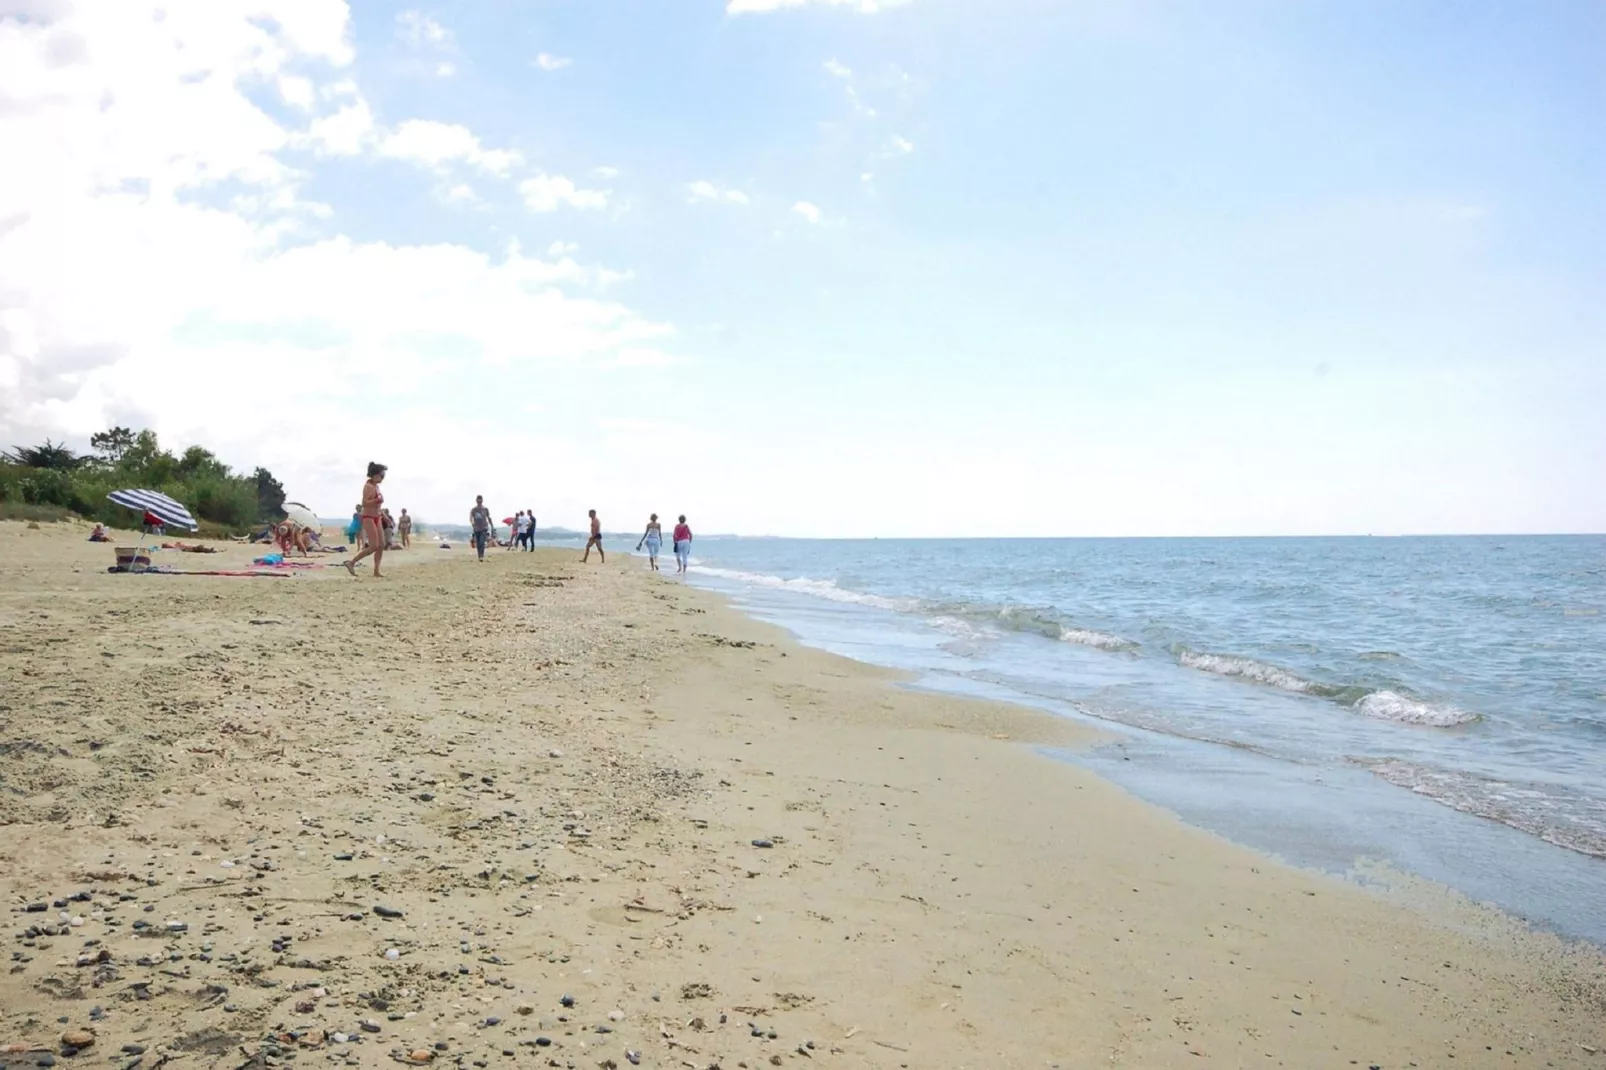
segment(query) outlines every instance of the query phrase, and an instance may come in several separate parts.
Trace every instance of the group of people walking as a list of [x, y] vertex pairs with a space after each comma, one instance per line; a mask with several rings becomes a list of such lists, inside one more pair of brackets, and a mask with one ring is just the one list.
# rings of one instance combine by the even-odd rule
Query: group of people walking
[[[379, 578], [383, 553], [388, 548], [395, 548], [398, 534], [402, 548], [410, 546], [411, 518], [404, 507], [398, 520], [391, 520], [380, 487], [387, 473], [387, 466], [371, 461], [348, 536], [354, 545], [361, 543], [358, 552], [342, 563], [353, 576], [358, 562], [373, 556], [373, 575]], [[477, 495], [469, 515], [471, 538], [479, 561], [484, 562], [488, 546], [499, 543], [495, 536], [496, 525], [482, 495]], [[506, 548], [533, 551], [536, 522], [533, 510], [521, 510], [506, 521], [510, 529]], [[684, 574], [688, 570], [693, 535], [685, 515], [680, 515], [672, 533], [672, 548], [677, 564], [677, 574]], [[658, 514], [652, 513], [636, 550], [646, 548], [651, 569], [657, 571], [663, 536]], [[589, 529], [582, 562], [588, 562], [592, 548], [596, 549], [602, 562], [606, 560], [603, 544], [602, 523], [596, 510], [588, 511]]]
[[533, 552], [536, 522], [533, 510], [520, 510], [509, 525], [509, 538], [506, 548], [510, 550], [521, 548]]
[[[693, 535], [685, 515], [680, 515], [672, 533], [672, 548], [677, 564], [677, 574], [684, 574], [688, 568]], [[662, 543], [662, 532], [657, 513], [652, 513], [643, 535], [636, 548], [638, 552], [645, 546], [648, 552], [650, 567], [655, 571], [659, 571], [658, 558]]]

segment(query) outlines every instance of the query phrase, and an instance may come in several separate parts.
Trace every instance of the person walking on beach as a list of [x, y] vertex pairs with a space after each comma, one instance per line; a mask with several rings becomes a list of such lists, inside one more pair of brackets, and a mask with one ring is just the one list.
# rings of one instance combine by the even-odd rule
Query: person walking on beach
[[680, 515], [673, 532], [673, 543], [674, 551], [677, 562], [677, 574], [685, 574], [688, 568], [693, 535], [685, 515]]
[[361, 548], [361, 541], [362, 523], [361, 516], [362, 508], [360, 503], [354, 507], [352, 517], [346, 529], [347, 540], [354, 550]]
[[379, 484], [383, 482], [388, 468], [376, 462], [370, 462], [367, 468], [368, 477], [363, 487], [359, 515], [365, 545], [356, 555], [343, 563], [349, 574], [355, 577], [355, 566], [367, 556], [373, 556], [373, 577], [381, 578], [381, 562], [386, 543], [382, 517], [383, 499]]
[[581, 563], [587, 562], [593, 545], [598, 551], [601, 562], [605, 564], [605, 553], [602, 545], [601, 522], [595, 509], [589, 510], [590, 532]]
[[654, 572], [659, 570], [657, 560], [662, 541], [661, 528], [657, 513], [652, 513], [650, 517], [642, 538], [638, 543], [637, 552], [642, 549], [643, 543], [647, 547], [650, 567]]
[[482, 496], [476, 495], [476, 506], [470, 511], [470, 521], [472, 533], [472, 541], [480, 561], [484, 562], [486, 546], [492, 535], [493, 527], [490, 510], [485, 507]]
[[510, 552], [517, 548], [522, 543], [524, 528], [524, 513], [520, 509], [513, 518], [509, 526], [510, 530], [509, 537], [505, 549]]
[[526, 529], [527, 533], [526, 542], [526, 551], [533, 552], [534, 547], [534, 537], [536, 529], [536, 519], [532, 510], [526, 510]]
[[397, 528], [400, 538], [402, 549], [410, 549], [410, 536], [412, 519], [404, 506], [397, 522]]

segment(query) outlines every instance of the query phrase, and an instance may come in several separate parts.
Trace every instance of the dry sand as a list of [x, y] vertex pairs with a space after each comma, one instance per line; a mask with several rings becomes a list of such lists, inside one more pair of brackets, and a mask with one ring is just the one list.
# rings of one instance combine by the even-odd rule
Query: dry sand
[[[0, 900], [8, 920], [0, 998], [2, 1065], [63, 1064], [63, 1034], [92, 1030], [93, 1042], [69, 1061], [117, 1066], [387, 1065], [411, 1059], [466, 1066], [649, 1067], [1606, 1067], [1606, 967], [1599, 952], [1527, 932], [1482, 910], [1407, 907], [1331, 877], [1295, 870], [1185, 825], [1037, 747], [1084, 745], [1086, 731], [1035, 711], [906, 692], [880, 671], [810, 650], [623, 556], [583, 568], [569, 550], [493, 555], [483, 566], [465, 549], [391, 554], [389, 581], [353, 580], [334, 567], [287, 580], [106, 575], [111, 549], [81, 542], [87, 528], [0, 524]], [[177, 567], [237, 567], [252, 551], [236, 547], [216, 558], [157, 555]]]

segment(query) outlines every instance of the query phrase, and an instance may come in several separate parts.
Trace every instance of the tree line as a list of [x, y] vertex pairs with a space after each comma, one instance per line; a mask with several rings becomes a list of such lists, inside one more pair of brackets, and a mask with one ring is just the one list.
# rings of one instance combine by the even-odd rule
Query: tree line
[[159, 491], [184, 504], [209, 532], [235, 534], [283, 517], [284, 489], [268, 470], [259, 466], [252, 474], [237, 473], [202, 446], [191, 446], [178, 454], [162, 449], [154, 431], [116, 427], [90, 436], [91, 453], [81, 454], [47, 439], [42, 445], [0, 452], [0, 516], [16, 511], [7, 506], [32, 507], [31, 514], [69, 513], [111, 525], [130, 526], [132, 511], [108, 501], [106, 495], [114, 490], [136, 488]]

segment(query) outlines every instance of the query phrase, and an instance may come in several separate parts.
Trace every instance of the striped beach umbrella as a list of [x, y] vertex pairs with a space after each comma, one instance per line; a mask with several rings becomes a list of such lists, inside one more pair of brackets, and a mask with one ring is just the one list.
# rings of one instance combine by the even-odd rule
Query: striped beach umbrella
[[193, 531], [198, 529], [198, 523], [185, 507], [171, 498], [158, 492], [142, 489], [126, 489], [112, 492], [106, 497], [117, 504], [153, 515], [165, 525]]

